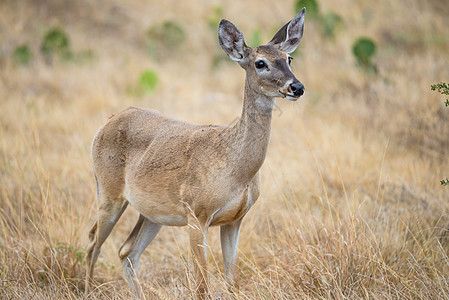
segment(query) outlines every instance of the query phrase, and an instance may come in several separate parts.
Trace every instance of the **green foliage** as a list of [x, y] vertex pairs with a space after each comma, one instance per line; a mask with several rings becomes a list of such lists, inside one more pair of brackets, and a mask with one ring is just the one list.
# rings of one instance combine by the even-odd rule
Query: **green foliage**
[[41, 51], [43, 55], [52, 60], [56, 56], [64, 60], [68, 60], [74, 57], [70, 49], [70, 42], [69, 38], [67, 34], [63, 29], [59, 28], [52, 28], [45, 34], [41, 46]]
[[322, 33], [324, 37], [330, 38], [334, 39], [336, 31], [340, 29], [343, 25], [343, 21], [341, 17], [337, 14], [333, 12], [328, 12], [320, 18], [321, 20], [322, 29]]
[[315, 0], [297, 0], [295, 4], [295, 11], [296, 13], [300, 11], [303, 7], [305, 7], [307, 12], [307, 16], [311, 18], [319, 18], [319, 5], [317, 1]]
[[159, 79], [157, 74], [156, 71], [147, 69], [143, 71], [140, 75], [139, 80], [139, 86], [145, 93], [154, 91], [157, 85]]
[[48, 247], [50, 246], [45, 247], [44, 252], [45, 255], [53, 255], [53, 256], [57, 253], [64, 257], [68, 257], [75, 261], [85, 265], [85, 259], [84, 259], [86, 252], [84, 249], [80, 249], [74, 246], [69, 245], [60, 243], [59, 243], [52, 247]]
[[336, 32], [344, 25], [342, 17], [334, 12], [330, 11], [324, 14], [321, 14], [319, 5], [316, 0], [297, 0], [294, 8], [296, 13], [300, 11], [304, 7], [306, 7], [306, 12], [307, 18], [317, 22], [316, 24], [320, 27], [321, 31], [323, 37], [331, 39], [334, 39]]
[[84, 50], [77, 53], [72, 54], [72, 58], [75, 62], [82, 63], [91, 61], [96, 58], [96, 57], [95, 53], [91, 50]]
[[149, 69], [145, 69], [147, 70], [142, 71], [139, 77], [138, 83], [137, 94], [141, 94], [139, 95], [150, 93], [154, 91], [156, 87], [159, 80], [159, 79], [158, 75], [156, 71]]
[[361, 37], [354, 42], [352, 49], [353, 54], [357, 60], [358, 64], [362, 67], [367, 70], [376, 71], [376, 67], [371, 60], [376, 51], [376, 46], [375, 42], [371, 39], [367, 37]]
[[[445, 95], [449, 95], [449, 88], [447, 84], [448, 83], [441, 82], [436, 84], [431, 85], [431, 89], [432, 91], [436, 91], [440, 93], [441, 94]], [[446, 99], [444, 103], [446, 107], [449, 106], [449, 99]]]
[[209, 28], [215, 32], [217, 29], [220, 21], [223, 17], [223, 8], [220, 6], [215, 6], [213, 15], [208, 19], [208, 24]]
[[356, 58], [357, 58], [358, 62], [364, 65], [369, 64], [372, 56], [373, 56], [376, 50], [376, 46], [373, 40], [369, 39], [371, 38], [362, 37], [357, 40], [353, 45], [353, 53]]
[[[444, 95], [449, 95], [449, 88], [448, 84], [444, 82], [439, 82], [441, 83], [433, 84], [431, 85], [431, 89], [432, 91], [436, 91], [441, 94]], [[449, 186], [449, 182], [448, 178], [447, 178], [440, 181], [441, 185], [445, 186]], [[446, 107], [449, 106], [449, 99], [446, 99], [444, 103]]]
[[28, 45], [25, 44], [17, 47], [16, 47], [12, 55], [13, 62], [18, 65], [28, 65], [32, 58], [32, 54], [28, 46]]
[[218, 69], [219, 66], [224, 63], [228, 63], [232, 62], [229, 58], [228, 56], [223, 53], [218, 53], [212, 57], [212, 61], [211, 64], [212, 69]]
[[173, 21], [164, 21], [164, 22], [156, 24], [150, 27], [147, 33], [148, 41], [147, 46], [150, 56], [158, 56], [168, 50], [172, 50], [180, 46], [184, 42], [186, 38], [186, 34], [181, 24], [177, 22]]
[[70, 40], [68, 35], [62, 28], [56, 27], [48, 30], [45, 34], [42, 41], [41, 45], [40, 50], [45, 59], [46, 62], [50, 64], [54, 62], [55, 58], [65, 62], [81, 63], [85, 62], [90, 61], [95, 58], [94, 52], [90, 50], [84, 50], [76, 53], [71, 50], [70, 44]]
[[[217, 32], [219, 23], [223, 17], [223, 7], [218, 5], [214, 7], [213, 13], [211, 17], [207, 21], [208, 26], [216, 39]], [[217, 42], [216, 45], [216, 51], [211, 60], [211, 66], [212, 70], [216, 70], [224, 63], [230, 63], [232, 62], [227, 55], [226, 56]], [[258, 35], [253, 30], [253, 34], [252, 38], [254, 38], [254, 34]], [[254, 41], [251, 39], [250, 42], [251, 43]], [[257, 39], [257, 35], [255, 38]], [[259, 37], [260, 39], [260, 32]]]
[[252, 31], [249, 41], [249, 43], [248, 43], [250, 47], [256, 47], [261, 45], [262, 41], [261, 32], [259, 29], [256, 29]]
[[156, 88], [159, 81], [159, 77], [157, 72], [155, 70], [149, 69], [145, 69], [147, 70], [143, 70], [140, 74], [136, 85], [127, 89], [127, 92], [132, 96], [137, 97], [141, 97], [145, 95], [145, 94], [149, 94], [153, 92]]
[[74, 246], [63, 243], [57, 243], [51, 246], [46, 246], [43, 251], [41, 259], [44, 263], [43, 268], [39, 270], [36, 274], [41, 281], [47, 283], [51, 283], [55, 275], [58, 278], [64, 278], [64, 280], [71, 284], [76, 284], [78, 279], [84, 271], [85, 259], [86, 250]]

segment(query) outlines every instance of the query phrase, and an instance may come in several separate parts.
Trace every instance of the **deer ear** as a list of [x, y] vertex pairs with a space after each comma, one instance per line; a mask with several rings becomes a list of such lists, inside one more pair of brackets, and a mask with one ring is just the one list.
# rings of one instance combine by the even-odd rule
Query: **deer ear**
[[224, 19], [223, 18], [220, 22], [218, 30], [218, 36], [219, 42], [221, 46], [224, 51], [232, 60], [237, 61], [241, 61], [246, 55], [248, 47], [246, 46], [242, 32], [232, 23]]
[[298, 46], [301, 40], [303, 34], [306, 8], [303, 8], [291, 21], [286, 24], [277, 32], [273, 38], [268, 44], [271, 45], [278, 45], [282, 51], [288, 53], [292, 53]]

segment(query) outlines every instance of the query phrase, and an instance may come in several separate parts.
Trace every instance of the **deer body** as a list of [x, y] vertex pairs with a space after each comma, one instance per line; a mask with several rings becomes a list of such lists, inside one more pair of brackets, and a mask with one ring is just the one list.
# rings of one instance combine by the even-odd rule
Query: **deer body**
[[141, 214], [132, 232], [119, 251], [123, 264], [125, 275], [132, 291], [138, 298], [141, 293], [136, 277], [140, 255], [157, 234], [162, 226], [188, 226], [193, 257], [198, 296], [202, 299], [207, 293], [206, 238], [208, 226], [221, 226], [221, 241], [227, 282], [235, 286], [237, 278], [237, 248], [241, 222], [244, 216], [259, 197], [259, 172], [267, 153], [271, 128], [271, 118], [275, 96], [295, 100], [305, 92], [302, 85], [291, 73], [288, 54], [296, 48], [302, 36], [305, 8], [296, 17], [282, 28], [268, 45], [255, 48], [247, 47], [239, 30], [230, 22], [222, 20], [219, 27], [219, 42], [230, 58], [238, 62], [246, 71], [244, 101], [241, 119], [234, 126], [197, 125], [168, 118], [156, 111], [148, 109], [129, 108], [110, 119], [95, 135], [92, 146], [92, 159], [96, 177], [99, 207], [97, 220], [89, 233], [90, 242], [87, 253], [86, 293], [90, 290], [94, 266], [103, 243], [129, 203]]
[[[256, 143], [245, 145], [244, 140], [237, 140], [239, 125], [232, 127], [208, 125], [195, 125], [170, 119], [153, 110], [134, 108], [129, 108], [111, 119], [104, 127], [100, 129], [93, 142], [92, 156], [95, 163], [94, 167], [101, 190], [117, 189], [124, 198], [144, 216], [155, 223], [170, 226], [185, 226], [192, 209], [197, 217], [205, 217], [210, 226], [230, 223], [241, 217], [248, 209], [252, 200], [258, 198], [248, 195], [248, 191], [258, 192], [258, 185], [249, 186], [256, 174], [264, 159], [268, 143], [268, 137], [263, 137]], [[241, 159], [251, 153], [254, 167], [249, 169], [241, 164]], [[97, 172], [98, 168], [108, 172]]]

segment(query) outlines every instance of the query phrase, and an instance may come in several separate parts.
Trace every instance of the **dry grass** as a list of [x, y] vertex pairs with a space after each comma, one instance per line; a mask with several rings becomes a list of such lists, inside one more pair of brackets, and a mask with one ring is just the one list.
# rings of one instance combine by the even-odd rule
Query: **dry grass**
[[[447, 24], [448, 5], [415, 0], [366, 2], [341, 0], [320, 3], [322, 12], [333, 10], [342, 16], [345, 25], [334, 41], [322, 37], [318, 22], [307, 19], [304, 39], [293, 65], [294, 72], [307, 88], [306, 96], [298, 103], [277, 102], [269, 154], [263, 169], [263, 189], [261, 198], [245, 219], [240, 241], [241, 293], [234, 296], [238, 299], [398, 299], [448, 299], [449, 295], [448, 226], [449, 190], [438, 182], [449, 175], [449, 110], [443, 107], [443, 98], [430, 90], [430, 83], [449, 80], [449, 64]], [[21, 1], [7, 0], [0, 3], [0, 257], [2, 261], [0, 295], [1, 299], [74, 299], [82, 297], [84, 271], [83, 258], [88, 232], [96, 210], [95, 187], [90, 165], [89, 146], [96, 129], [111, 115], [130, 105], [153, 107], [171, 116], [199, 123], [229, 124], [240, 114], [244, 75], [237, 65], [222, 62], [216, 69], [212, 67], [213, 57], [221, 53], [216, 38], [207, 23], [216, 5], [222, 5], [224, 16], [237, 24], [248, 37], [254, 29], [260, 28], [264, 42], [270, 39], [274, 29], [294, 15], [293, 2], [251, 1], [185, 1], [181, 2], [147, 1]], [[187, 236], [183, 228], [164, 228], [143, 256], [140, 275], [143, 288], [149, 299], [188, 299], [192, 297], [192, 279]], [[103, 299], [126, 299], [130, 297], [116, 252], [137, 219], [132, 207], [125, 214], [104, 246], [95, 274], [99, 286], [90, 296]], [[94, 58], [85, 62], [46, 64], [39, 52], [40, 42], [45, 31], [52, 26], [61, 26], [68, 32], [74, 51], [93, 50]], [[145, 32], [152, 23], [177, 19], [188, 32], [186, 43], [154, 60], [146, 53]], [[350, 45], [360, 35], [372, 36], [379, 46], [375, 60], [379, 74], [367, 74], [356, 68]], [[213, 228], [209, 235], [209, 262], [212, 293], [226, 297], [217, 229]], [[129, 91], [144, 68], [156, 69], [161, 78], [154, 94], [136, 97]], [[23, 43], [29, 44], [34, 54], [31, 64], [25, 67], [15, 66], [10, 58], [14, 48]]]

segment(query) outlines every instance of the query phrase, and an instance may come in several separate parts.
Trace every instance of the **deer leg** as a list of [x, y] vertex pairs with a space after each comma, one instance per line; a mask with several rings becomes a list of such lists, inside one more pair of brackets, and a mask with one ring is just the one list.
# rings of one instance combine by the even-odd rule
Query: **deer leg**
[[120, 249], [119, 254], [120, 258], [122, 261], [124, 272], [129, 286], [134, 296], [139, 299], [142, 298], [142, 292], [139, 284], [137, 280], [137, 275], [140, 257], [142, 253], [155, 237], [162, 226], [152, 222], [145, 218], [144, 216], [140, 215], [137, 223], [128, 238]]
[[223, 225], [220, 228], [220, 235], [222, 251], [224, 263], [225, 271], [225, 276], [226, 280], [229, 285], [229, 288], [233, 287], [238, 290], [238, 275], [239, 271], [238, 266], [238, 243], [241, 223], [243, 219], [241, 219], [231, 224]]
[[104, 198], [99, 194], [99, 207], [97, 220], [92, 227], [89, 233], [89, 238], [90, 242], [86, 252], [86, 270], [85, 293], [89, 293], [92, 284], [94, 267], [99, 255], [102, 245], [110, 234], [114, 226], [127, 207], [128, 202], [122, 198]]
[[205, 299], [208, 293], [207, 286], [208, 281], [207, 274], [207, 243], [206, 237], [207, 233], [207, 226], [202, 226], [195, 217], [191, 217], [188, 224], [189, 228], [190, 244], [192, 255], [193, 260], [195, 281], [196, 285], [195, 288], [197, 295], [199, 299]]

